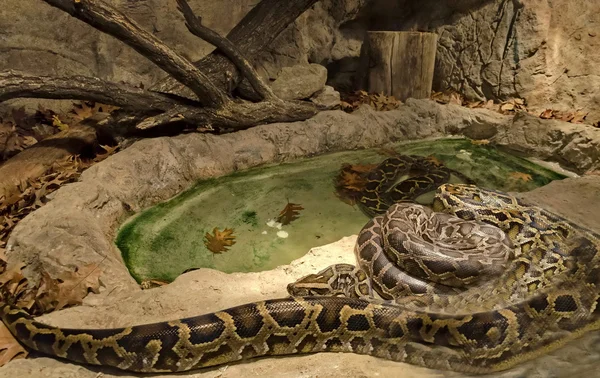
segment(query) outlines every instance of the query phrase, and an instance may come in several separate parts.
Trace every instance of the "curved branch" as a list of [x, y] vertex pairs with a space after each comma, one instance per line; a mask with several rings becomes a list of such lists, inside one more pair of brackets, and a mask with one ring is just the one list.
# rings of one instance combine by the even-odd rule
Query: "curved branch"
[[196, 16], [186, 0], [177, 0], [178, 8], [184, 16], [188, 30], [193, 34], [217, 47], [225, 56], [230, 59], [241, 72], [262, 99], [273, 100], [277, 99], [271, 88], [262, 80], [254, 68], [235, 45], [226, 38], [220, 35], [206, 26], [202, 25], [201, 18]]
[[215, 108], [223, 106], [230, 101], [226, 94], [212, 83], [209, 78], [189, 61], [171, 49], [156, 37], [142, 28], [126, 16], [101, 0], [42, 0], [47, 3], [66, 12], [99, 30], [112, 36], [122, 41], [153, 62], [180, 82], [192, 90], [202, 104]]
[[[248, 12], [244, 18], [229, 32], [226, 38], [248, 59], [253, 60], [272, 43], [274, 39], [304, 12], [315, 4], [319, 0], [262, 0]], [[206, 73], [217, 87], [227, 91], [236, 88], [241, 79], [238, 71], [233, 63], [219, 51], [217, 51], [194, 63], [202, 72]], [[165, 77], [149, 89], [162, 92], [178, 94], [186, 93], [186, 89], [169, 77]]]
[[96, 101], [104, 104], [115, 105], [125, 109], [138, 110], [167, 110], [180, 103], [167, 95], [141, 89], [123, 84], [118, 84], [104, 81], [100, 79], [82, 76], [75, 76], [66, 78], [43, 76], [33, 76], [10, 70], [0, 72], [0, 102], [16, 98], [33, 98], [66, 99]]
[[202, 124], [211, 127], [219, 127], [237, 130], [248, 128], [262, 124], [278, 122], [291, 122], [305, 120], [315, 115], [319, 111], [314, 104], [304, 101], [283, 101], [278, 99], [274, 101], [263, 101], [256, 103], [249, 102], [233, 103], [229, 106], [221, 109], [197, 108], [186, 106], [177, 106], [166, 112], [158, 115], [146, 118], [135, 126], [137, 130], [145, 130], [175, 122], [184, 122], [194, 125]]

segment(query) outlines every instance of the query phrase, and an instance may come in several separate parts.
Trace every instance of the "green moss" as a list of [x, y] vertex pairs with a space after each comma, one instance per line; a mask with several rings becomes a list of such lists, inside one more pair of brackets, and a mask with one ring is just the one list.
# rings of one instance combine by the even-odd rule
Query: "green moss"
[[244, 223], [249, 225], [253, 227], [258, 227], [257, 213], [255, 211], [251, 211], [247, 210], [242, 213], [242, 216], [241, 221]]
[[[333, 242], [345, 236], [357, 233], [367, 220], [361, 211], [340, 201], [334, 194], [333, 179], [343, 163], [358, 164], [377, 163], [388, 157], [377, 149], [336, 153], [305, 159], [287, 164], [267, 165], [222, 177], [198, 182], [194, 187], [165, 202], [140, 213], [122, 226], [116, 238], [116, 243], [123, 255], [124, 260], [136, 280], [153, 279], [171, 280], [189, 268], [207, 267], [227, 272], [267, 270], [289, 262], [305, 254], [312, 247]], [[426, 156], [433, 155], [450, 167], [474, 179], [479, 186], [506, 191], [527, 191], [565, 177], [527, 160], [507, 153], [490, 146], [476, 145], [465, 139], [446, 139], [398, 144], [393, 147], [400, 153]], [[203, 241], [206, 232], [211, 232], [215, 228], [233, 228], [236, 242], [228, 251], [216, 255], [207, 249]], [[282, 228], [289, 234], [286, 239], [276, 235], [279, 230], [266, 225], [267, 221], [276, 217], [288, 201], [301, 204], [304, 208], [299, 219]]]

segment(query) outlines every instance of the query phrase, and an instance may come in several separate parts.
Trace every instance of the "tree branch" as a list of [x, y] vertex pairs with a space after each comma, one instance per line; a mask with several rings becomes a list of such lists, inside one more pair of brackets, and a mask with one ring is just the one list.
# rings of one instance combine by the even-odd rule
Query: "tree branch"
[[198, 108], [186, 106], [178, 106], [164, 113], [144, 119], [136, 125], [136, 129], [145, 130], [178, 121], [194, 125], [200, 124], [237, 130], [244, 129], [266, 123], [283, 122], [292, 122], [306, 119], [315, 115], [318, 111], [314, 104], [304, 101], [263, 101], [256, 103], [244, 101], [221, 109], [203, 108]]
[[[264, 50], [292, 23], [303, 13], [319, 0], [262, 0], [253, 8], [246, 15], [231, 31], [226, 38], [250, 61], [255, 60], [259, 53]], [[218, 51], [193, 64], [206, 74], [217, 87], [223, 90], [230, 90], [237, 87], [241, 79], [240, 75], [234, 64]], [[154, 85], [150, 89], [162, 92], [182, 95], [187, 92], [187, 89], [168, 76]]]
[[[166, 95], [122, 84], [107, 82], [100, 79], [82, 76], [75, 76], [66, 78], [43, 76], [33, 76], [21, 73], [17, 71], [9, 70], [0, 73], [0, 102], [16, 98], [35, 98], [58, 99], [88, 100], [118, 106], [124, 109], [139, 110], [167, 110], [180, 103], [175, 99]], [[181, 98], [181, 102], [192, 103], [192, 101]]]
[[262, 80], [254, 68], [249, 62], [241, 53], [237, 47], [227, 39], [209, 28], [202, 25], [201, 18], [196, 16], [186, 0], [177, 0], [178, 8], [184, 16], [188, 30], [193, 34], [217, 47], [225, 56], [230, 59], [246, 78], [256, 92], [262, 99], [273, 100], [277, 99], [271, 88]]
[[47, 3], [66, 12], [99, 30], [108, 34], [122, 41], [153, 62], [162, 69], [168, 73], [175, 79], [192, 90], [202, 104], [215, 108], [223, 106], [230, 101], [225, 92], [214, 85], [207, 76], [186, 59], [178, 54], [153, 35], [147, 32], [126, 16], [101, 0], [42, 0]]

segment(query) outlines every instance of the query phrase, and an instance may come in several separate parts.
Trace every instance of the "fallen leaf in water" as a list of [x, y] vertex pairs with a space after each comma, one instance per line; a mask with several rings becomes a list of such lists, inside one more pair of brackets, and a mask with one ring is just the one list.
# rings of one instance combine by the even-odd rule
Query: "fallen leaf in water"
[[438, 166], [443, 166], [444, 164], [443, 162], [433, 155], [430, 155], [426, 157], [426, 160]]
[[521, 180], [527, 182], [532, 180], [532, 176], [529, 174], [528, 174], [521, 172], [511, 172], [510, 175], [510, 177], [517, 180]]
[[367, 180], [355, 171], [351, 171], [345, 170], [341, 172], [340, 183], [345, 189], [358, 192], [363, 190], [367, 182]]
[[[350, 205], [354, 205], [361, 194], [367, 182], [367, 177], [369, 173], [379, 165], [376, 164], [343, 164], [339, 174], [334, 178], [335, 195], [344, 202]], [[394, 156], [398, 155], [394, 151]]]
[[299, 218], [299, 211], [305, 209], [299, 204], [297, 204], [288, 202], [288, 203], [285, 207], [280, 213], [275, 220], [283, 225], [287, 225]]
[[378, 152], [384, 155], [391, 157], [397, 157], [401, 155], [401, 154], [392, 148], [388, 147], [383, 147], [378, 149]]
[[3, 323], [0, 323], [0, 367], [13, 360], [26, 357], [28, 353], [14, 337]]
[[230, 247], [235, 244], [235, 236], [232, 236], [234, 229], [225, 228], [223, 231], [219, 231], [216, 227], [213, 230], [212, 235], [206, 232], [204, 242], [205, 246], [213, 253], [218, 254], [228, 251], [228, 247]]
[[375, 164], [353, 164], [351, 165], [346, 165], [341, 168], [343, 169], [347, 169], [347, 170], [359, 173], [369, 173], [375, 168], [379, 165]]

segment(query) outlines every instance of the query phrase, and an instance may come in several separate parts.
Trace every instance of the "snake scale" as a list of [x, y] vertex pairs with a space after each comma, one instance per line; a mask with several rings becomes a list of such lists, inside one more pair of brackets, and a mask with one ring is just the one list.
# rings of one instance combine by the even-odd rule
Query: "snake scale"
[[[484, 373], [503, 370], [557, 348], [589, 331], [600, 329], [600, 259], [598, 235], [543, 209], [523, 203], [510, 195], [469, 185], [443, 184], [438, 189], [432, 210], [416, 204], [398, 203], [386, 210], [370, 207], [376, 216], [365, 225], [359, 234], [355, 249], [358, 265], [338, 264], [306, 277], [287, 287], [293, 297], [251, 303], [196, 317], [116, 329], [69, 329], [52, 327], [36, 321], [26, 312], [7, 304], [0, 305], [0, 316], [7, 327], [23, 345], [43, 353], [81, 363], [112, 366], [136, 372], [176, 372], [228, 363], [254, 357], [319, 352], [352, 352], [434, 368], [470, 373]], [[378, 202], [379, 192], [373, 191], [364, 195]], [[414, 257], [405, 255], [406, 249], [418, 249]]]

